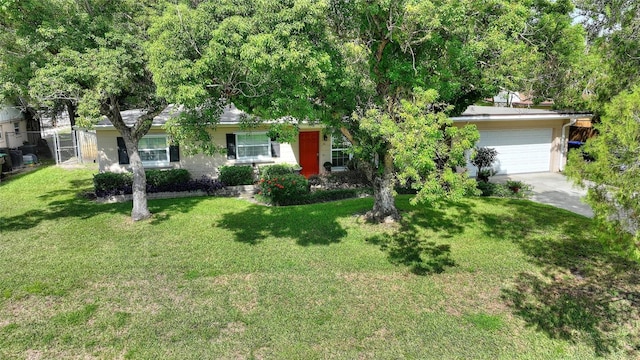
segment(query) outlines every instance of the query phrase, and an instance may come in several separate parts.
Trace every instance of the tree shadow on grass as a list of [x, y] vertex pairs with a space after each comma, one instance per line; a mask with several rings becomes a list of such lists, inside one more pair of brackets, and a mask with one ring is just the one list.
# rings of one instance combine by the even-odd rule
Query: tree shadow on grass
[[[45, 221], [54, 221], [66, 218], [76, 218], [80, 220], [87, 220], [99, 215], [109, 214], [126, 216], [130, 214], [132, 206], [131, 202], [108, 204], [100, 204], [83, 196], [87, 190], [87, 186], [92, 180], [72, 180], [67, 188], [53, 191], [42, 194], [37, 198], [50, 201], [40, 209], [33, 209], [21, 214], [10, 216], [0, 215], [0, 233], [27, 230], [35, 227]], [[169, 219], [172, 213], [185, 213], [191, 210], [203, 198], [186, 198], [163, 200], [149, 200], [150, 211], [155, 214], [150, 224], [156, 224]]]
[[237, 241], [249, 244], [256, 245], [269, 237], [294, 239], [298, 245], [304, 246], [313, 245], [327, 245], [340, 242], [347, 234], [346, 230], [339, 224], [338, 219], [353, 216], [354, 210], [353, 206], [342, 206], [335, 203], [327, 203], [310, 206], [305, 205], [282, 207], [252, 206], [239, 213], [224, 213], [223, 218], [213, 225], [233, 232]]
[[596, 232], [589, 219], [567, 212], [563, 215], [561, 210], [551, 211], [547, 206], [525, 201], [512, 201], [507, 204], [513, 211], [507, 214], [478, 214], [488, 236], [511, 241], [517, 244], [529, 260], [540, 267], [540, 272], [522, 272], [515, 277], [512, 285], [503, 289], [503, 298], [516, 314], [532, 326], [551, 337], [589, 345], [596, 355], [602, 356], [621, 351], [633, 358], [640, 355], [640, 264], [611, 251], [602, 241], [603, 234]]
[[[417, 275], [425, 275], [444, 272], [447, 268], [457, 265], [451, 256], [451, 249], [449, 244], [443, 244], [433, 240], [434, 237], [442, 239], [451, 238], [464, 232], [467, 224], [472, 220], [473, 208], [471, 204], [463, 202], [457, 203], [444, 203], [437, 207], [423, 206], [425, 205], [413, 206], [399, 198], [398, 207], [404, 210], [402, 219], [396, 229], [391, 234], [379, 234], [365, 240], [372, 244], [379, 245], [381, 250], [386, 253], [389, 260], [392, 264], [407, 266], [411, 272]], [[443, 211], [442, 208], [450, 208], [448, 212]]]

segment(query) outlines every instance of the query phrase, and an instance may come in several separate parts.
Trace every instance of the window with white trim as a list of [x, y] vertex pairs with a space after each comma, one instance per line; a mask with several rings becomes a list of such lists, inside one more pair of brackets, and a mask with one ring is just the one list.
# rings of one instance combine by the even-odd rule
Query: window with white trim
[[166, 135], [147, 135], [138, 141], [138, 152], [144, 166], [158, 167], [161, 166], [168, 166], [170, 162], [169, 143]]
[[331, 158], [332, 168], [336, 169], [343, 169], [347, 167], [349, 161], [352, 157], [352, 154], [348, 151], [351, 146], [350, 142], [342, 135], [335, 135], [335, 133], [332, 137], [331, 150]]
[[265, 132], [259, 133], [236, 133], [237, 160], [259, 160], [270, 159], [272, 155], [271, 152], [271, 146], [270, 139]]
[[20, 124], [19, 122], [15, 122], [14, 125], [14, 132], [16, 135], [20, 134]]

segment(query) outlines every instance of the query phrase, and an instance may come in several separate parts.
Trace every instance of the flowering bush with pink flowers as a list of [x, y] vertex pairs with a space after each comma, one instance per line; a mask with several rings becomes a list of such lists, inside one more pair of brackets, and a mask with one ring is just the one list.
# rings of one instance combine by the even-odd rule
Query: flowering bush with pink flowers
[[290, 174], [286, 175], [279, 175], [272, 177], [263, 177], [259, 180], [260, 194], [268, 201], [276, 205], [288, 205], [301, 203], [301, 198], [303, 198], [310, 192], [308, 180], [304, 176], [295, 174]]

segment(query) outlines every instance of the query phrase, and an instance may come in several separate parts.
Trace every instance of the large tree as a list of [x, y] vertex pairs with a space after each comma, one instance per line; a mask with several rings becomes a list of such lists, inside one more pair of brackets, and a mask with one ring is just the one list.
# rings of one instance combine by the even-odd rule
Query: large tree
[[[133, 201], [132, 220], [146, 219], [151, 215], [147, 206], [145, 173], [138, 151], [138, 142], [149, 130], [153, 119], [166, 105], [161, 98], [156, 97], [154, 82], [147, 68], [147, 58], [143, 48], [150, 19], [156, 12], [157, 1], [145, 1], [123, 0], [113, 1], [88, 0], [80, 2], [69, 1], [64, 4], [65, 14], [73, 18], [57, 30], [63, 34], [72, 34], [80, 39], [69, 39], [69, 46], [63, 43], [55, 53], [50, 54], [46, 62], [36, 70], [29, 83], [30, 96], [39, 99], [65, 101], [77, 104], [78, 124], [88, 127], [105, 116], [120, 133], [126, 145], [133, 174]], [[132, 125], [124, 122], [120, 111], [127, 108], [142, 108], [146, 110]], [[74, 25], [82, 28], [77, 30]]]
[[640, 252], [640, 211], [638, 193], [640, 186], [640, 126], [640, 21], [640, 4], [636, 1], [579, 0], [575, 2], [588, 35], [588, 53], [585, 58], [592, 59], [590, 65], [582, 70], [586, 75], [585, 90], [578, 100], [594, 112], [598, 135], [588, 141], [583, 150], [588, 156], [589, 162], [585, 160], [580, 152], [570, 153], [567, 169], [568, 175], [581, 185], [588, 188], [587, 202], [593, 208], [596, 220], [616, 231], [622, 239], [628, 239], [631, 233], [631, 241], [622, 243], [636, 253]]
[[[206, 126], [213, 124], [219, 111], [217, 99], [234, 102], [241, 109], [267, 120], [289, 115], [299, 119], [318, 120], [340, 131], [353, 143], [355, 152], [368, 170], [374, 185], [374, 207], [370, 215], [377, 220], [398, 217], [393, 194], [395, 180], [410, 181], [420, 191], [417, 199], [456, 198], [473, 187], [473, 182], [453, 169], [465, 165], [464, 150], [472, 147], [478, 133], [471, 128], [456, 129], [446, 116], [459, 114], [476, 101], [494, 94], [502, 87], [516, 88], [523, 85], [545, 58], [539, 48], [549, 27], [543, 15], [554, 12], [567, 18], [570, 6], [551, 6], [557, 2], [543, 1], [435, 1], [294, 0], [282, 1], [207, 0], [170, 6], [151, 31], [151, 66], [160, 94], [190, 110], [178, 122], [184, 142], [207, 144]], [[563, 37], [557, 34], [550, 42]]]
[[[568, 174], [588, 188], [586, 200], [593, 209], [597, 221], [621, 235], [620, 239], [625, 239], [628, 233], [633, 234], [632, 251], [640, 251], [640, 86], [635, 86], [632, 90], [623, 92], [615, 97], [602, 110], [600, 120], [596, 126], [600, 134], [586, 143], [584, 151], [594, 157], [595, 161], [585, 161], [580, 152], [573, 152], [569, 157]], [[626, 247], [629, 243], [621, 242]]]

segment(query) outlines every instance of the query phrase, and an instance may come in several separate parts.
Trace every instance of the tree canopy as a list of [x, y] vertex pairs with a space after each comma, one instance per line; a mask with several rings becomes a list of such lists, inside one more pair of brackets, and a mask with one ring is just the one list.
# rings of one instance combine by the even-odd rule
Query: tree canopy
[[[213, 151], [205, 127], [214, 124], [222, 103], [231, 102], [248, 113], [265, 119], [292, 116], [301, 120], [319, 121], [342, 132], [354, 145], [354, 150], [369, 171], [374, 184], [374, 218], [398, 217], [392, 197], [395, 180], [409, 180], [424, 193], [455, 198], [472, 186], [454, 167], [464, 165], [463, 151], [472, 147], [477, 136], [471, 128], [457, 130], [443, 117], [460, 114], [469, 105], [504, 88], [516, 88], [529, 84], [545, 63], [556, 63], [557, 73], [563, 72], [574, 54], [575, 46], [567, 50], [567, 34], [579, 33], [570, 23], [571, 4], [566, 1], [416, 1], [375, 1], [319, 0], [258, 1], [224, 0], [170, 5], [150, 30], [151, 40], [148, 46], [152, 69], [160, 95], [187, 108], [187, 114], [178, 120], [181, 126], [172, 127], [183, 143], [198, 144], [203, 151]], [[421, 145], [420, 157], [410, 156], [416, 149], [408, 149], [397, 136], [387, 136], [403, 132], [432, 136], [414, 140]], [[433, 130], [420, 133], [416, 128], [433, 126]], [[436, 156], [434, 165], [425, 159]], [[418, 196], [425, 201], [433, 196]]]
[[[6, 15], [4, 25], [10, 30], [4, 35], [5, 46], [15, 46], [18, 51], [3, 58], [0, 76], [9, 77], [12, 69], [19, 69], [5, 84], [5, 94], [14, 93], [38, 103], [55, 108], [60, 102], [70, 106], [73, 119], [77, 112], [79, 125], [89, 127], [104, 116], [109, 119], [125, 140], [134, 174], [134, 204], [132, 214], [134, 221], [150, 216], [146, 201], [146, 179], [137, 151], [138, 140], [147, 133], [151, 125], [151, 119], [165, 107], [164, 102], [155, 95], [155, 85], [147, 66], [147, 58], [143, 45], [146, 40], [148, 24], [163, 2], [148, 0], [139, 1], [127, 0], [108, 1], [98, 0], [75, 1], [69, 0], [52, 0], [43, 2], [3, 0], [1, 9]], [[124, 123], [120, 110], [129, 108], [142, 108], [148, 111], [132, 125]]]
[[640, 23], [640, 5], [635, 1], [577, 0], [576, 4], [583, 23], [588, 33], [587, 62], [581, 71], [586, 74], [583, 92], [578, 100], [595, 113], [597, 136], [587, 141], [583, 151], [588, 156], [586, 161], [578, 151], [570, 154], [567, 172], [575, 181], [588, 188], [587, 202], [594, 210], [596, 220], [614, 230], [620, 235], [620, 239], [628, 239], [631, 233], [631, 241], [620, 242], [624, 247], [638, 254], [640, 247], [640, 227], [638, 190], [640, 186], [638, 169], [640, 156], [640, 119]]

